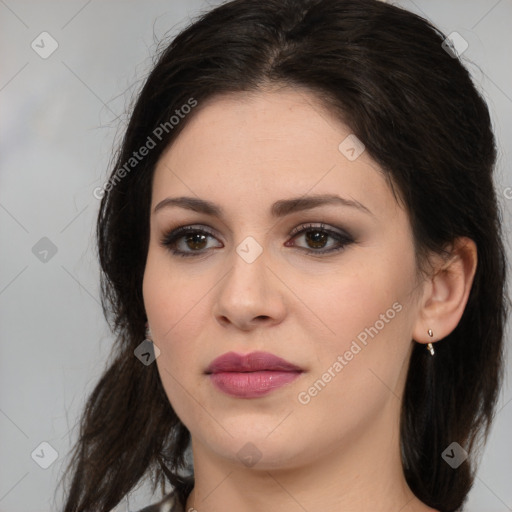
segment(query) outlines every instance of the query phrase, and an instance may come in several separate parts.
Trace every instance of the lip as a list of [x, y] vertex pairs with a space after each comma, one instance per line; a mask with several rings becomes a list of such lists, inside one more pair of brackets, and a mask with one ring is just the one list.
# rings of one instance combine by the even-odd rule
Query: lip
[[247, 354], [238, 354], [234, 352], [229, 352], [215, 359], [208, 367], [205, 372], [216, 387], [221, 391], [231, 396], [242, 398], [255, 398], [263, 396], [297, 379], [304, 370], [299, 367], [270, 353], [264, 352], [254, 352]]

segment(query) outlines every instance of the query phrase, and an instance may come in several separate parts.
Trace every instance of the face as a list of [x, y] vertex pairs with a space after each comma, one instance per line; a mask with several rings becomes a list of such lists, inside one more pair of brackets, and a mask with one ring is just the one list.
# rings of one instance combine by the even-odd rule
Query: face
[[[236, 466], [255, 460], [261, 468], [292, 467], [353, 450], [357, 446], [388, 443], [390, 431], [397, 433], [400, 406], [417, 314], [417, 272], [411, 228], [407, 214], [399, 205], [375, 162], [354, 141], [349, 128], [323, 110], [312, 93], [284, 89], [251, 94], [235, 94], [217, 97], [198, 108], [193, 118], [159, 160], [153, 180], [149, 249], [143, 284], [144, 303], [154, 342], [162, 352], [155, 362], [171, 405], [192, 436], [194, 451]], [[227, 353], [232, 354], [211, 373], [213, 360]], [[194, 200], [178, 204], [163, 200], [186, 197]], [[215, 209], [200, 208], [202, 200], [214, 205]], [[280, 367], [274, 356], [290, 364]]]

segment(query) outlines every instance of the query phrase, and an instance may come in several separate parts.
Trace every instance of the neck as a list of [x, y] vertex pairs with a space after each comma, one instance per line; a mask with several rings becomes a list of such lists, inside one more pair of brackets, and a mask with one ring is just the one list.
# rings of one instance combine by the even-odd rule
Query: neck
[[349, 439], [327, 448], [311, 461], [285, 469], [265, 469], [247, 468], [236, 462], [221, 458], [193, 439], [193, 445], [195, 486], [188, 498], [185, 511], [194, 510], [198, 512], [224, 512], [231, 509], [240, 512], [255, 512], [263, 510], [282, 511], [308, 511], [337, 512], [343, 511], [424, 512], [432, 510], [416, 498], [406, 483], [403, 473], [400, 453], [398, 421], [390, 430], [390, 415], [383, 416], [382, 421], [374, 421], [366, 432], [360, 430]]

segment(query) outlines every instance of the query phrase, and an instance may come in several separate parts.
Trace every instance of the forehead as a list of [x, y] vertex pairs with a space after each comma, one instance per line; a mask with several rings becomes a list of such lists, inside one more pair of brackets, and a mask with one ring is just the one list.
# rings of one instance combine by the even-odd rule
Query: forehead
[[379, 167], [364, 150], [356, 159], [345, 151], [356, 143], [355, 151], [359, 152], [362, 148], [349, 128], [325, 109], [314, 93], [287, 88], [255, 93], [236, 93], [215, 97], [198, 106], [182, 131], [173, 143], [162, 155], [156, 167], [153, 188], [153, 206], [170, 194], [217, 198], [218, 202], [266, 208], [269, 201], [312, 194], [338, 193], [344, 197], [360, 201], [378, 215], [392, 214], [397, 206], [390, 189]]

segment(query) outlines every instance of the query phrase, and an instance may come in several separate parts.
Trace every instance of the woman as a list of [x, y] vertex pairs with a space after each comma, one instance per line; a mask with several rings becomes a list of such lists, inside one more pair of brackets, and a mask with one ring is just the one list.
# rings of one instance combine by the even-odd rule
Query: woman
[[[477, 443], [487, 436], [502, 377], [502, 346], [506, 307], [504, 250], [492, 176], [496, 150], [487, 107], [454, 52], [446, 50], [445, 36], [423, 19], [397, 7], [372, 0], [234, 0], [210, 11], [177, 36], [163, 52], [141, 91], [110, 178], [104, 187], [97, 228], [104, 310], [117, 336], [116, 357], [88, 400], [75, 453], [65, 511], [112, 510], [146, 473], [169, 495], [146, 511], [253, 511], [284, 510], [442, 512], [461, 510], [474, 478]], [[193, 468], [186, 464], [186, 448], [192, 448]]]

